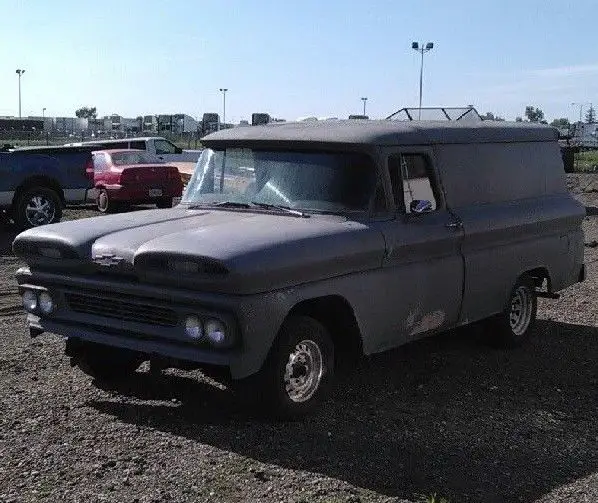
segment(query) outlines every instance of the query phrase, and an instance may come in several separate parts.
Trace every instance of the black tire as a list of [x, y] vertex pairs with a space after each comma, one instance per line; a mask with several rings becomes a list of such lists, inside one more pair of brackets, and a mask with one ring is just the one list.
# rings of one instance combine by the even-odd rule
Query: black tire
[[164, 209], [173, 207], [173, 198], [165, 198], [158, 200], [156, 203], [157, 208]]
[[58, 194], [53, 190], [46, 187], [36, 186], [24, 190], [18, 197], [12, 210], [12, 216], [16, 226], [19, 230], [23, 230], [34, 227], [59, 222], [62, 216], [62, 202]]
[[99, 212], [107, 214], [112, 213], [116, 213], [122, 209], [122, 205], [119, 203], [111, 199], [106, 189], [101, 188], [103, 189], [99, 189], [98, 195], [96, 199], [96, 204]]
[[[245, 400], [249, 399], [253, 405], [259, 406], [262, 410], [282, 419], [298, 419], [314, 411], [328, 394], [334, 373], [334, 347], [330, 337], [324, 326], [313, 318], [304, 316], [293, 316], [286, 320], [279, 333], [261, 370], [252, 376], [232, 383], [238, 394]], [[320, 372], [309, 373], [309, 361], [312, 369], [318, 368], [317, 360], [321, 362]], [[292, 353], [296, 354], [296, 364], [292, 370], [290, 362]], [[314, 378], [317, 373], [320, 377], [317, 383], [309, 379], [310, 373]], [[292, 389], [291, 378], [297, 384]], [[307, 362], [302, 363], [300, 358], [305, 358]], [[290, 375], [291, 370], [294, 374]]]
[[92, 343], [81, 342], [75, 339], [68, 339], [65, 352], [70, 358], [71, 366], [78, 367], [81, 371], [99, 381], [104, 382], [112, 382], [119, 381], [133, 374], [142, 362], [143, 360], [138, 354], [133, 352]]
[[490, 327], [493, 332], [493, 345], [497, 347], [512, 348], [520, 346], [526, 342], [533, 333], [535, 325], [537, 313], [537, 297], [534, 280], [530, 277], [525, 275], [518, 279], [511, 291], [507, 303], [503, 312], [489, 320]]

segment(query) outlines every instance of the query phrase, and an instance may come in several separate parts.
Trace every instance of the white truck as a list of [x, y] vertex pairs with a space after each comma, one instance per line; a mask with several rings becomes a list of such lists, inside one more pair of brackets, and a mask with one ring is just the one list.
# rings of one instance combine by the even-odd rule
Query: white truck
[[165, 138], [161, 137], [139, 137], [135, 138], [129, 138], [109, 140], [96, 140], [66, 144], [69, 146], [97, 145], [98, 150], [107, 149], [132, 149], [143, 150], [152, 155], [178, 168], [184, 183], [188, 181], [192, 174], [202, 150], [184, 150]]

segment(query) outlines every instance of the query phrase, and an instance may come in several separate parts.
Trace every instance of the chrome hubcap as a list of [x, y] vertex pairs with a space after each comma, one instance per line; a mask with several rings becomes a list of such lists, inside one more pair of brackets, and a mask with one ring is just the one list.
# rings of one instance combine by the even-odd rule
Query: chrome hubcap
[[285, 389], [290, 399], [294, 402], [304, 402], [310, 399], [318, 389], [323, 375], [323, 359], [321, 351], [318, 345], [314, 342], [310, 340], [303, 340], [298, 343], [290, 354], [285, 369], [284, 379]]
[[38, 226], [50, 223], [54, 218], [56, 210], [54, 202], [42, 195], [36, 195], [31, 198], [28, 203], [25, 210], [26, 217], [29, 223], [33, 226]]
[[526, 331], [530, 324], [532, 316], [532, 299], [529, 290], [523, 286], [519, 286], [515, 292], [511, 300], [511, 308], [509, 318], [510, 326], [513, 333], [518, 336], [522, 335]]

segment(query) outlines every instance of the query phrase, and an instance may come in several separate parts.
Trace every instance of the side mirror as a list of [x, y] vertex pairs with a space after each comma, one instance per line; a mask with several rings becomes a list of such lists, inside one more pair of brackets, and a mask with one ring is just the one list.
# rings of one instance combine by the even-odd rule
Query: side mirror
[[432, 211], [432, 202], [428, 200], [413, 200], [410, 204], [410, 209], [411, 213], [419, 214], [426, 213]]

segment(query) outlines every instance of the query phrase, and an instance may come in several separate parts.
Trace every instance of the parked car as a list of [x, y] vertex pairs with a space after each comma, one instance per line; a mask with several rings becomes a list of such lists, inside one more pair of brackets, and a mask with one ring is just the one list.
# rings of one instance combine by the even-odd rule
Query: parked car
[[91, 152], [88, 148], [42, 147], [29, 147], [25, 148], [6, 149], [0, 152], [0, 210], [6, 211], [17, 227], [22, 230], [28, 228], [57, 222], [61, 219], [63, 207], [67, 204], [84, 203], [88, 192], [92, 187]]
[[140, 150], [105, 150], [93, 152], [94, 187], [97, 206], [99, 211], [105, 213], [115, 212], [134, 204], [156, 204], [158, 208], [170, 208], [179, 202], [182, 194], [183, 185], [178, 169]]
[[376, 121], [344, 121], [291, 123], [224, 130], [203, 138], [206, 146], [180, 205], [172, 209], [60, 223], [44, 230], [27, 230], [14, 240], [13, 251], [29, 265], [16, 272], [32, 337], [48, 331], [67, 337], [66, 352], [73, 364], [100, 380], [126, 378], [144, 359], [159, 366], [223, 368], [242, 397], [255, 396], [283, 417], [299, 417], [314, 409], [327, 393], [336, 366], [423, 337], [479, 321], [487, 325], [487, 339], [504, 346], [522, 345], [533, 333], [538, 297], [554, 298], [567, 287], [584, 280], [582, 220], [586, 209], [567, 192], [556, 131], [548, 126], [500, 122], [484, 123]]
[[137, 138], [132, 138], [108, 140], [97, 140], [67, 144], [72, 146], [83, 145], [88, 145], [95, 146], [96, 150], [109, 149], [129, 149], [142, 150], [149, 154], [178, 168], [184, 183], [188, 182], [192, 174], [202, 150], [184, 150], [165, 138], [161, 137], [139, 137]]

